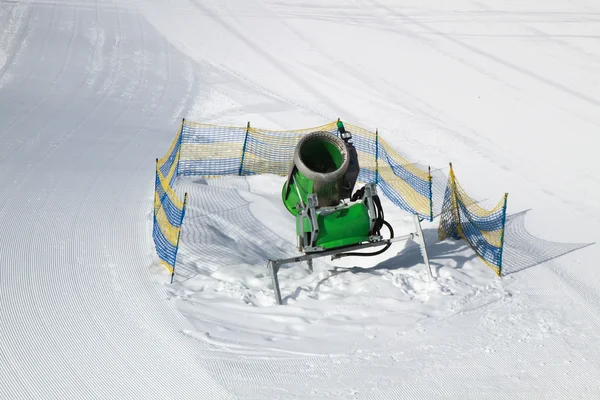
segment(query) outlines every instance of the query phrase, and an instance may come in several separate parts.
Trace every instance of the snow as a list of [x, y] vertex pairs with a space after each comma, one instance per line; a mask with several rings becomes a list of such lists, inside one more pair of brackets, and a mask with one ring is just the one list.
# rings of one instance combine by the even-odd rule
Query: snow
[[[0, 2], [0, 227], [0, 398], [242, 398], [246, 399], [549, 398], [597, 398], [600, 391], [600, 277], [599, 273], [600, 187], [596, 163], [600, 122], [600, 9], [595, 1], [468, 1], [410, 0], [250, 1], [172, 0], [27, 2]], [[285, 306], [275, 307], [265, 260], [294, 254], [294, 221], [278, 200], [283, 178], [271, 176], [181, 179], [175, 190], [190, 193], [175, 285], [158, 265], [151, 237], [154, 160], [165, 153], [182, 119], [228, 125], [297, 130], [337, 119], [375, 130], [405, 156], [435, 169], [438, 190], [450, 163], [469, 194], [489, 207], [509, 192], [505, 267], [511, 274], [498, 279], [463, 242], [437, 242], [437, 221], [422, 223], [435, 279], [429, 282], [417, 244], [400, 242], [378, 257], [316, 261], [314, 274], [301, 264], [285, 265], [279, 273]], [[412, 230], [411, 218], [385, 200], [385, 213], [398, 235]]]

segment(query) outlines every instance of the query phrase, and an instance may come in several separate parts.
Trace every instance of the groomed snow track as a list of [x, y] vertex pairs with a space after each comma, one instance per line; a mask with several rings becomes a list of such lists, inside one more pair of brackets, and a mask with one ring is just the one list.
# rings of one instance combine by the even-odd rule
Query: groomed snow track
[[187, 99], [189, 87], [198, 87], [198, 81], [183, 79], [193, 75], [191, 62], [176, 51], [137, 13], [111, 5], [59, 2], [40, 3], [0, 2], [1, 49], [6, 58], [2, 66], [0, 119], [2, 182], [0, 189], [1, 262], [0, 279], [0, 399], [215, 398], [233, 397], [202, 366], [202, 346], [179, 333], [189, 325], [165, 299], [164, 291], [150, 280], [148, 268], [153, 259], [150, 237], [154, 154], [159, 154], [170, 139]]

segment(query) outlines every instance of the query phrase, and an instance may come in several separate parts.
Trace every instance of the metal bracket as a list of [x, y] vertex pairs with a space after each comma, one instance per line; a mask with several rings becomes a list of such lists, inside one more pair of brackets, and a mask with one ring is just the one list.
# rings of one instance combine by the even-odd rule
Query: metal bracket
[[274, 262], [270, 260], [269, 259], [268, 266], [269, 270], [271, 274], [274, 293], [277, 304], [280, 305], [282, 304], [280, 289], [279, 285], [278, 276], [277, 274], [279, 269], [279, 265]]
[[374, 227], [375, 223], [377, 219], [377, 212], [374, 204], [373, 197], [377, 196], [377, 191], [375, 183], [369, 183], [364, 186], [363, 203], [366, 205], [368, 212], [370, 220], [370, 231], [372, 231]]
[[414, 214], [413, 216], [415, 224], [416, 231], [415, 236], [420, 248], [424, 261], [426, 265], [426, 268], [430, 284], [433, 278], [430, 265], [428, 254], [424, 237], [422, 229], [418, 215]]
[[310, 247], [316, 247], [316, 244], [319, 232], [319, 229], [317, 217], [318, 199], [317, 194], [312, 193], [307, 195], [307, 201], [306, 216], [309, 220], [311, 227], [311, 231], [310, 242], [305, 241], [305, 246]]
[[322, 217], [326, 216], [335, 212], [349, 207], [350, 206], [346, 203], [342, 203], [342, 204], [335, 206], [328, 207], [324, 207], [319, 209], [319, 215]]

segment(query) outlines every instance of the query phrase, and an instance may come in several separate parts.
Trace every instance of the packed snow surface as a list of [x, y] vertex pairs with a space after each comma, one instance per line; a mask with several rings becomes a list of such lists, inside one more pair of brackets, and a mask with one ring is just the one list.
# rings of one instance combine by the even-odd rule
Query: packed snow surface
[[[600, 398], [600, 249], [600, 176], [597, 172], [600, 123], [600, 4], [592, 0], [561, 1], [321, 0], [219, 0], [39, 1], [0, 0], [0, 374], [0, 399], [207, 398], [273, 399]], [[319, 259], [311, 275], [304, 264], [288, 264], [279, 271], [284, 306], [275, 306], [266, 260], [295, 254], [294, 220], [279, 201], [283, 177], [269, 176], [180, 179], [175, 190], [190, 195], [174, 285], [169, 285], [169, 274], [158, 265], [151, 234], [155, 158], [165, 154], [183, 117], [197, 122], [292, 130], [325, 124], [337, 118], [378, 132], [405, 157], [433, 168], [438, 195], [452, 161], [458, 179], [473, 198], [490, 208], [509, 192], [504, 277], [499, 279], [463, 241], [437, 241], [437, 220], [422, 223], [435, 279], [429, 281], [418, 246], [412, 241], [396, 243], [385, 254], [371, 258]], [[384, 199], [385, 215], [399, 235], [413, 230], [411, 217]]]

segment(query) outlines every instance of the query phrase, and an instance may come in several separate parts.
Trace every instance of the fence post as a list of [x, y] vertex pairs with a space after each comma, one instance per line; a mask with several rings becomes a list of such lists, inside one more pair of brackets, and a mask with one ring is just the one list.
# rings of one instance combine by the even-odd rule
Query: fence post
[[183, 133], [183, 129], [185, 122], [185, 118], [183, 118], [182, 121], [180, 128], [179, 135], [179, 146], [177, 160], [177, 164], [175, 173], [175, 177], [179, 175], [179, 167], [181, 152], [182, 139]]
[[375, 184], [377, 187], [379, 180], [378, 162], [379, 144], [379, 140], [378, 129], [376, 129], [375, 138]]
[[172, 284], [174, 279], [176, 262], [177, 256], [180, 240], [183, 221], [185, 214], [187, 202], [187, 195], [188, 197], [187, 191], [184, 196], [184, 200], [182, 209], [182, 213], [181, 217], [180, 224], [177, 241], [177, 245], [176, 245], [174, 261], [172, 271], [170, 283]]
[[245, 155], [246, 149], [250, 126], [250, 122], [248, 122], [244, 141], [243, 146], [241, 160], [239, 169], [238, 174], [238, 176], [241, 176], [243, 171], [243, 166]]
[[462, 227], [461, 222], [457, 187], [455, 176], [453, 170], [452, 163], [449, 163], [450, 169], [450, 175], [452, 190], [451, 198], [453, 211], [454, 215], [457, 225], [457, 233], [460, 238], [467, 239], [464, 235], [462, 231]]
[[430, 222], [434, 221], [433, 220], [433, 209], [432, 190], [432, 183], [431, 168], [429, 165], [428, 170], [429, 190], [430, 190], [429, 194], [430, 212]]
[[157, 220], [156, 222], [156, 208], [157, 206], [156, 201], [157, 185], [157, 181], [159, 185], [160, 183], [158, 175], [158, 164], [159, 160], [160, 159], [156, 158], [156, 162], [155, 167], [156, 165], [155, 178], [155, 193], [153, 205], [154, 212], [153, 210], [154, 215], [153, 222], [153, 233], [155, 232]]
[[504, 200], [502, 216], [502, 231], [500, 243], [500, 253], [498, 271], [497, 275], [501, 277], [502, 267], [502, 259], [504, 243], [505, 233], [506, 214], [507, 204], [507, 199], [508, 193], [505, 193]]

